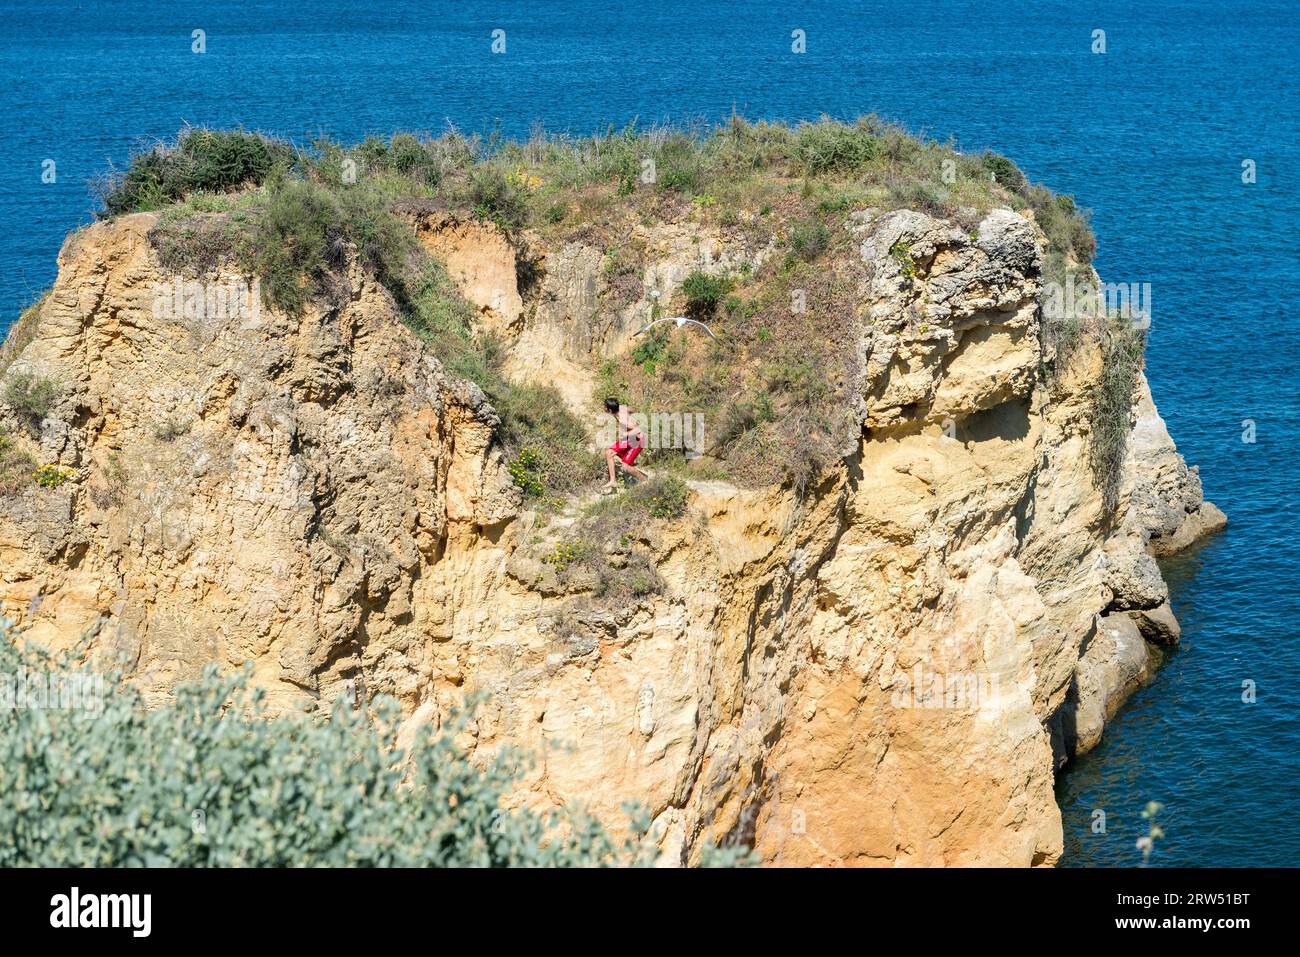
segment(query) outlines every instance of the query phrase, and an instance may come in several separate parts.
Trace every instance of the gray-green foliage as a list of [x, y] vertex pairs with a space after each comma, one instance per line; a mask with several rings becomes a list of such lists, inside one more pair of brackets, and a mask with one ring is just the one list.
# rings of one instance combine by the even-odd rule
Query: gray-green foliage
[[[593, 818], [580, 812], [562, 815], [503, 810], [501, 803], [522, 770], [519, 754], [504, 752], [482, 768], [468, 761], [454, 742], [469, 717], [457, 715], [436, 736], [422, 735], [406, 753], [396, 745], [398, 707], [390, 698], [361, 711], [340, 703], [329, 718], [264, 716], [260, 693], [247, 689], [245, 673], [223, 677], [210, 667], [199, 681], [179, 687], [172, 702], [151, 711], [143, 707], [139, 695], [116, 675], [106, 676], [101, 706], [93, 708], [14, 708], [13, 675], [90, 672], [32, 646], [17, 646], [5, 621], [0, 622], [0, 780], [0, 866], [572, 866], [648, 864], [650, 856], [637, 840], [617, 844]], [[709, 863], [739, 861], [736, 851], [708, 854]], [[642, 820], [633, 824], [633, 834], [645, 832]]]
[[405, 274], [407, 262], [417, 249], [413, 234], [393, 215], [385, 198], [367, 184], [347, 188], [306, 180], [284, 179], [273, 182], [266, 205], [255, 223], [247, 268], [258, 276], [271, 303], [293, 314], [300, 314], [310, 295], [327, 291], [331, 275], [345, 266], [348, 247], [354, 248], [360, 261], [389, 289], [402, 306], [409, 297]]
[[34, 422], [38, 422], [46, 416], [58, 397], [59, 391], [58, 385], [50, 379], [28, 372], [13, 372], [9, 377], [4, 388], [3, 396], [6, 403], [27, 416]]
[[1104, 506], [1108, 514], [1113, 513], [1118, 503], [1121, 470], [1127, 447], [1134, 392], [1142, 369], [1146, 335], [1144, 330], [1127, 321], [1107, 318], [1101, 321], [1099, 334], [1103, 356], [1101, 377], [1092, 397], [1089, 461], [1097, 488], [1101, 491]]

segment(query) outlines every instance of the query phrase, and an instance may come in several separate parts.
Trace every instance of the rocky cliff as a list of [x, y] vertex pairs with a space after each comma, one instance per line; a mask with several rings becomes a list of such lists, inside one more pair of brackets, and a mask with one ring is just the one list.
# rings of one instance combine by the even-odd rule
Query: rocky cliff
[[[1108, 508], [1088, 466], [1089, 400], [1103, 371], [1101, 349], [1088, 343], [1057, 363], [1041, 329], [1042, 238], [1030, 217], [1002, 208], [968, 231], [917, 212], [856, 211], [840, 221], [860, 251], [841, 328], [857, 359], [844, 393], [857, 421], [834, 462], [803, 488], [693, 479], [685, 515], [648, 521], [618, 547], [652, 568], [662, 587], [616, 601], [545, 555], [581, 515], [582, 501], [542, 510], [523, 500], [496, 440], [497, 411], [400, 322], [390, 293], [353, 260], [341, 295], [295, 316], [251, 300], [241, 308], [186, 308], [184, 293], [159, 309], [160, 291], [177, 287], [149, 238], [156, 214], [131, 215], [80, 230], [63, 247], [57, 284], [31, 320], [5, 374], [43, 377], [60, 385], [53, 406], [38, 416], [0, 400], [0, 423], [15, 449], [63, 472], [0, 496], [0, 601], [28, 639], [65, 647], [88, 635], [91, 653], [123, 664], [155, 701], [210, 662], [251, 668], [275, 708], [315, 707], [346, 691], [397, 696], [411, 726], [440, 720], [470, 692], [483, 693], [469, 746], [480, 755], [513, 743], [538, 756], [516, 800], [543, 805], [582, 799], [615, 828], [629, 798], [648, 805], [665, 863], [689, 863], [705, 841], [750, 841], [765, 862], [787, 865], [1041, 865], [1056, 861], [1063, 842], [1052, 786], [1057, 768], [1098, 741], [1104, 723], [1179, 634], [1154, 555], [1179, 548], [1223, 523], [1171, 441], [1141, 379], [1115, 508]], [[508, 376], [551, 383], [586, 418], [601, 360], [627, 353], [635, 331], [692, 271], [723, 272], [773, 254], [763, 239], [691, 221], [689, 209], [637, 227], [632, 281], [604, 267], [605, 251], [581, 236], [507, 235], [493, 225], [429, 207], [403, 213], [502, 344]], [[204, 288], [247, 288], [236, 267], [220, 263]]]

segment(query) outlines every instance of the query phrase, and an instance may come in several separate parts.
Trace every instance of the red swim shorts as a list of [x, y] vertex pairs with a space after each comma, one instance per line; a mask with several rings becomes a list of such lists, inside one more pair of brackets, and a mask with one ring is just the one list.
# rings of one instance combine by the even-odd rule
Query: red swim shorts
[[620, 458], [625, 465], [633, 465], [640, 452], [642, 447], [639, 445], [633, 445], [625, 441], [619, 441], [609, 448]]

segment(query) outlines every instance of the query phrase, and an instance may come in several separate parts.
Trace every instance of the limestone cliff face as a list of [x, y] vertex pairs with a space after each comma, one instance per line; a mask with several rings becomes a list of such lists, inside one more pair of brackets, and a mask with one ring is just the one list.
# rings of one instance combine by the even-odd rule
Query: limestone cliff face
[[[844, 222], [862, 248], [855, 333], [859, 364], [850, 392], [864, 429], [846, 437], [843, 460], [803, 493], [695, 481], [686, 517], [648, 524], [639, 542], [666, 585], [661, 593], [610, 605], [537, 559], [562, 524], [525, 509], [492, 438], [497, 416], [475, 385], [454, 379], [397, 318], [389, 294], [357, 268], [342, 299], [292, 318], [266, 308], [213, 318], [157, 309], [158, 289], [169, 284], [147, 239], [151, 213], [91, 226], [68, 239], [34, 339], [13, 365], [60, 382], [60, 400], [37, 427], [0, 402], [0, 423], [42, 463], [61, 463], [73, 480], [0, 498], [0, 601], [30, 639], [64, 647], [89, 633], [94, 654], [123, 663], [155, 700], [208, 663], [248, 663], [279, 709], [328, 702], [345, 689], [396, 695], [414, 726], [439, 720], [469, 692], [484, 692], [470, 744], [480, 755], [513, 743], [539, 756], [516, 798], [525, 803], [584, 801], [616, 828], [627, 799], [649, 805], [665, 863], [690, 862], [705, 841], [750, 840], [765, 861], [780, 864], [1052, 864], [1063, 846], [1052, 776], [1063, 761], [1093, 745], [1124, 696], [1152, 673], [1151, 645], [1178, 639], [1154, 554], [1178, 548], [1223, 523], [1176, 451], [1142, 381], [1116, 520], [1108, 522], [1087, 465], [1088, 401], [1101, 359], [1086, 347], [1062, 373], [1045, 374], [1039, 323], [1039, 238], [1032, 223], [1006, 209], [990, 214], [971, 235], [917, 213], [855, 213]], [[689, 271], [759, 261], [771, 251], [673, 221], [643, 228], [644, 259], [631, 283], [602, 272], [602, 251], [575, 239], [550, 249], [535, 235], [514, 244], [492, 227], [433, 210], [408, 211], [413, 226], [506, 346], [509, 374], [554, 383], [576, 410], [589, 399], [598, 360], [626, 348], [632, 332]]]

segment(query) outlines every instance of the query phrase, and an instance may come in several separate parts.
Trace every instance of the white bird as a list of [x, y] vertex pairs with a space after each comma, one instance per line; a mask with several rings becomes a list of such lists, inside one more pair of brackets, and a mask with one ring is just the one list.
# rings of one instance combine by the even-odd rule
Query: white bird
[[639, 329], [634, 335], [639, 335], [647, 331], [654, 326], [663, 322], [674, 322], [679, 329], [683, 328], [686, 324], [691, 323], [699, 326], [705, 330], [708, 335], [716, 341], [716, 337], [706, 324], [697, 320], [683, 316], [677, 317], [662, 317], [649, 322]]

